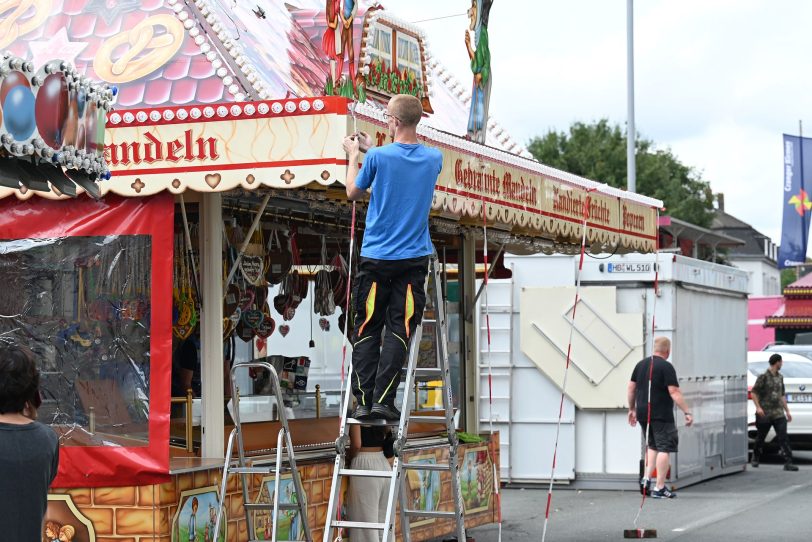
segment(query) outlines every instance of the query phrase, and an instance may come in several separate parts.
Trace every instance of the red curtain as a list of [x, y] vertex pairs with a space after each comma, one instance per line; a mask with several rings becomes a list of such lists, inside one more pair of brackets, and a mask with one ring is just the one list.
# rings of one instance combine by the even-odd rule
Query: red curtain
[[86, 197], [56, 201], [33, 197], [23, 202], [11, 197], [0, 200], [0, 239], [47, 239], [69, 237], [124, 235], [149, 235], [151, 239], [149, 359], [149, 391], [148, 444], [144, 446], [89, 446], [67, 445], [61, 447], [59, 470], [53, 487], [86, 487], [142, 485], [166, 481], [169, 477], [169, 413], [170, 409], [173, 245], [174, 201], [172, 194], [166, 193], [144, 198], [124, 198], [112, 196], [96, 201]]

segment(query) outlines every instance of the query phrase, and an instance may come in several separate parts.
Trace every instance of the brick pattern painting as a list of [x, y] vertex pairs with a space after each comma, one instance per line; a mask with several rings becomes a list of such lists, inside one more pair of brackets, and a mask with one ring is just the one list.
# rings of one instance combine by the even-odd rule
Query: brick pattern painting
[[[178, 506], [183, 503], [192, 491], [212, 487], [219, 488], [222, 472], [219, 468], [173, 475], [168, 483], [137, 487], [61, 489], [52, 491], [54, 495], [68, 495], [79, 513], [91, 522], [96, 542], [171, 542], [172, 524], [178, 513]], [[334, 461], [326, 459], [316, 463], [304, 463], [299, 466], [308, 505], [308, 520], [314, 540], [319, 541], [323, 539]], [[225, 517], [227, 521], [227, 542], [242, 542], [247, 540], [247, 525], [242, 505], [243, 500], [239, 476], [229, 477], [225, 502]], [[476, 457], [495, 465], [499, 473], [499, 439], [496, 433], [486, 444], [461, 444], [458, 450], [458, 458], [461, 466], [471, 450], [477, 450]], [[441, 537], [454, 532], [454, 521], [439, 518], [434, 521], [411, 527], [412, 539], [417, 542]], [[486, 509], [466, 515], [466, 527], [470, 528], [495, 522], [498, 516], [498, 499], [490, 498]], [[443, 471], [440, 475], [439, 501], [431, 505], [437, 510], [454, 510], [449, 473]], [[422, 458], [433, 455], [439, 464], [448, 461], [448, 448], [437, 446], [408, 451], [405, 460], [417, 457]], [[250, 475], [249, 480], [249, 500], [256, 502], [263, 479], [263, 475]], [[399, 520], [396, 527], [400, 533]], [[497, 482], [490, 487], [499, 487]]]

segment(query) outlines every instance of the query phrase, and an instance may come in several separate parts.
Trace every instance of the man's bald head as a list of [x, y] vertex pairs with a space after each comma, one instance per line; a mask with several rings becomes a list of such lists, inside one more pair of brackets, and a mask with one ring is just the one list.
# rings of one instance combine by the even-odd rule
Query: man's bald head
[[404, 127], [415, 127], [421, 119], [423, 114], [422, 102], [414, 96], [403, 94], [397, 94], [390, 99], [388, 106], [389, 113], [393, 116], [397, 118]]

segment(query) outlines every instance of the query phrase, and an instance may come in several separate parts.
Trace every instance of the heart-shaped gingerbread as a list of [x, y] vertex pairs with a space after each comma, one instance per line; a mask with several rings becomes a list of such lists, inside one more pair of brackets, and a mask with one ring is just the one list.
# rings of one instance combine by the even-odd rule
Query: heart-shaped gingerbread
[[263, 320], [259, 324], [256, 329], [256, 333], [258, 337], [264, 338], [268, 338], [273, 332], [275, 328], [275, 322], [269, 314], [265, 312]]
[[290, 330], [289, 326], [285, 324], [286, 325], [283, 325], [279, 326], [279, 333], [284, 337], [288, 334]]
[[250, 308], [254, 302], [256, 296], [254, 290], [250, 287], [246, 287], [242, 293], [239, 299], [239, 308], [244, 311], [250, 309]]
[[244, 255], [240, 262], [240, 269], [242, 274], [249, 283], [253, 285], [259, 286], [262, 279], [264, 279], [264, 259], [259, 256], [250, 256]]
[[252, 328], [256, 329], [264, 319], [264, 316], [262, 312], [258, 310], [249, 310], [243, 312], [242, 317], [244, 323]]

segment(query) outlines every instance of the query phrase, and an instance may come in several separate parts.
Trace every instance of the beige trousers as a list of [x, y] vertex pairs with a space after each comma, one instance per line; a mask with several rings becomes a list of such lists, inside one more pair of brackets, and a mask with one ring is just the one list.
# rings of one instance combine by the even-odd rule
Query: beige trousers
[[[381, 523], [385, 521], [387, 503], [390, 481], [383, 478], [352, 477], [347, 492], [347, 520], [351, 521]], [[382, 451], [377, 452], [360, 452], [352, 459], [351, 468], [361, 470], [390, 471], [392, 468]], [[350, 529], [350, 542], [381, 542], [382, 531], [366, 529]]]

